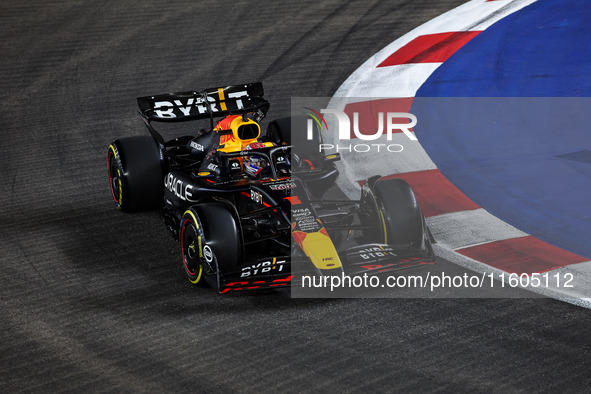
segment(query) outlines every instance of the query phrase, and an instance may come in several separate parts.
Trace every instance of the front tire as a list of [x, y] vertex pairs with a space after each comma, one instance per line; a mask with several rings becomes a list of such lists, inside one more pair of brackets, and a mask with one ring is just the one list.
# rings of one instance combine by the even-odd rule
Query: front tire
[[197, 204], [193, 206], [184, 213], [181, 221], [179, 233], [184, 269], [191, 283], [196, 284], [203, 284], [207, 282], [214, 287], [216, 287], [219, 272], [234, 272], [239, 271], [243, 253], [243, 244], [238, 220], [226, 204], [216, 203]]
[[203, 279], [204, 263], [205, 257], [203, 253], [203, 248], [204, 236], [202, 227], [199, 223], [199, 220], [193, 210], [189, 210], [184, 214], [179, 235], [184, 269], [189, 281], [194, 284], [204, 284], [205, 280]]
[[427, 231], [424, 218], [414, 194], [408, 183], [400, 179], [376, 179], [370, 179], [370, 185], [363, 191], [362, 202], [365, 206], [366, 211], [370, 213], [368, 218], [370, 223], [377, 224], [376, 229], [367, 233], [366, 237], [376, 241], [394, 245], [411, 250], [423, 250], [427, 247], [426, 242], [428, 242]]

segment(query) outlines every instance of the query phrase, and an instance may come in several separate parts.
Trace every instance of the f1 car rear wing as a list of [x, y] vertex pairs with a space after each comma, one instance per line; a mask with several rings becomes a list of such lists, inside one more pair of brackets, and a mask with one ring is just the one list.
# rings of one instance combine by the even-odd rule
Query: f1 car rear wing
[[251, 114], [248, 116], [259, 123], [264, 117], [270, 106], [269, 102], [263, 98], [264, 90], [261, 82], [206, 89], [198, 92], [194, 91], [164, 94], [137, 98], [140, 114], [150, 133], [157, 141], [162, 148], [166, 145], [162, 136], [154, 128], [151, 124], [152, 121], [165, 122], [178, 122], [210, 118], [210, 128], [214, 128], [214, 117], [218, 118], [236, 114]]
[[205, 89], [199, 92], [195, 91], [172, 93], [137, 98], [141, 114], [149, 121], [174, 122], [221, 117], [233, 114], [239, 114], [254, 113], [253, 119], [259, 121], [264, 117], [269, 107], [269, 102], [262, 97], [264, 92], [261, 82]]

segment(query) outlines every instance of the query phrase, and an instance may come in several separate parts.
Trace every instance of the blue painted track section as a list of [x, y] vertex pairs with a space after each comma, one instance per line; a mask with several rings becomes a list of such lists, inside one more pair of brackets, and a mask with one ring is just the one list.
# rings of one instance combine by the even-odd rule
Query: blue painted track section
[[427, 152], [445, 176], [479, 205], [512, 225], [547, 242], [591, 259], [591, 98], [591, 2], [556, 0], [541, 0], [505, 18], [474, 38], [437, 69], [418, 91], [411, 111], [419, 118], [416, 133]]

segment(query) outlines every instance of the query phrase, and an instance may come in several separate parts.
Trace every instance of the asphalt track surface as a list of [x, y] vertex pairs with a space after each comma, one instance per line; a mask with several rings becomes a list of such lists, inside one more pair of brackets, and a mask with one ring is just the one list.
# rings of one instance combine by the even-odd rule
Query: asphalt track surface
[[[178, 245], [166, 232], [156, 213], [125, 215], [114, 210], [106, 178], [106, 148], [113, 138], [146, 133], [135, 111], [136, 96], [261, 80], [272, 105], [270, 118], [288, 115], [291, 96], [330, 96], [363, 61], [402, 34], [462, 2], [425, 0], [370, 2], [223, 2], [215, 1], [158, 3], [144, 2], [4, 1], [0, 6], [1, 123], [0, 296], [0, 392], [38, 391], [203, 392], [279, 392], [442, 391], [446, 392], [585, 391], [589, 389], [590, 311], [551, 299], [291, 299], [288, 291], [220, 296], [209, 289], [191, 287], [181, 273]], [[462, 270], [441, 259], [437, 269], [458, 272]]]

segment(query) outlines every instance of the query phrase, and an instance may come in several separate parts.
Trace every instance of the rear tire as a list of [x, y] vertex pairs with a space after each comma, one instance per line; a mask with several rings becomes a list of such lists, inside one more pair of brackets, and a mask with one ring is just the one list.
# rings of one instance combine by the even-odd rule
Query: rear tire
[[301, 165], [310, 169], [322, 169], [321, 176], [314, 174], [310, 176], [300, 173], [300, 177], [306, 184], [311, 194], [316, 198], [321, 198], [328, 189], [333, 186], [338, 176], [338, 171], [334, 163], [330, 162], [325, 162], [325, 154], [319, 150], [322, 143], [322, 136], [321, 131], [314, 122], [313, 125], [312, 140], [307, 140], [307, 124], [308, 118], [303, 116], [295, 116], [276, 119], [269, 124], [267, 131], [267, 137], [270, 141], [280, 145], [283, 143], [293, 146], [292, 151], [292, 165], [298, 166]]
[[136, 212], [153, 210], [161, 208], [164, 203], [164, 189], [163, 182], [165, 170], [161, 152], [154, 138], [150, 136], [134, 136], [116, 140], [109, 146], [108, 153], [109, 177], [112, 196], [117, 208], [125, 212]]
[[[313, 136], [312, 140], [307, 140], [307, 118], [303, 116], [296, 116], [281, 118], [274, 120], [270, 123], [267, 129], [267, 138], [278, 145], [286, 144], [287, 145], [293, 145], [296, 153], [304, 160], [310, 156], [317, 156], [319, 152], [319, 146], [322, 142], [321, 131], [317, 128], [316, 124], [313, 124]], [[292, 133], [292, 128], [295, 128], [295, 132]]]

